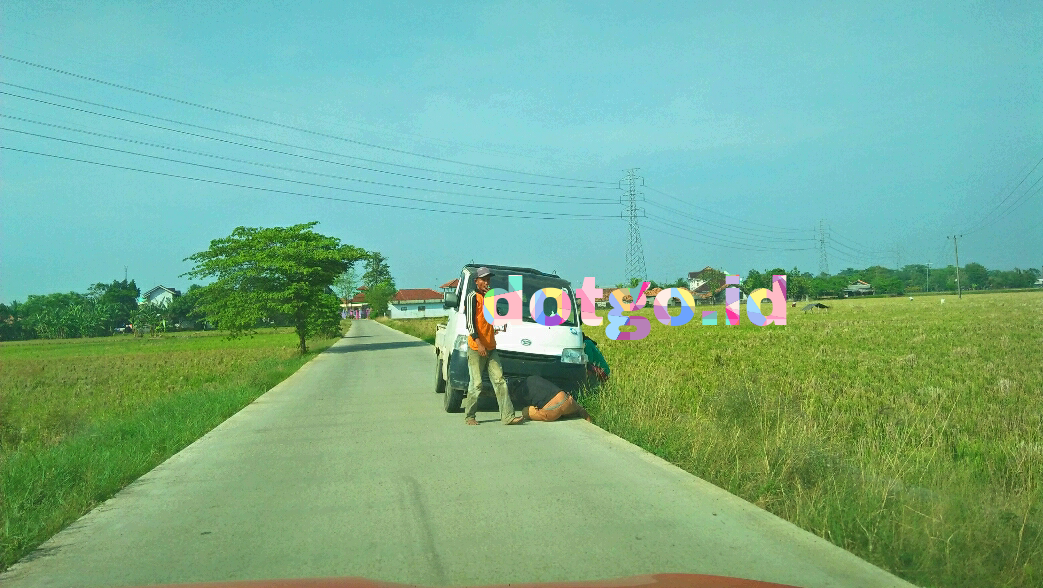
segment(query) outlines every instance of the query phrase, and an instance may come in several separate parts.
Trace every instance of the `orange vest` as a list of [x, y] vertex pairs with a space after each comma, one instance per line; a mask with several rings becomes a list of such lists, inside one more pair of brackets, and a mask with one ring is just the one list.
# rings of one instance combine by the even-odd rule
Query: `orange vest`
[[[486, 321], [484, 310], [484, 297], [475, 293], [471, 295], [477, 297], [477, 303], [475, 311], [474, 320], [475, 329], [478, 335], [478, 340], [482, 343], [486, 350], [493, 350], [496, 346], [493, 325]], [[477, 345], [473, 338], [468, 336], [468, 346], [477, 352]]]

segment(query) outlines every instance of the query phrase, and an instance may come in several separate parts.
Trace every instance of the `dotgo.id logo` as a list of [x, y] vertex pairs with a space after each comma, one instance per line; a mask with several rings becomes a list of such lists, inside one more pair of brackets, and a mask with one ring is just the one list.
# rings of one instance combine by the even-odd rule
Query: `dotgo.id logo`
[[[631, 295], [631, 288], [616, 288], [607, 299], [611, 306], [605, 327], [606, 337], [613, 340], [637, 340], [645, 338], [651, 331], [650, 319], [622, 313], [639, 311], [647, 305], [646, 292], [650, 286], [650, 282], [643, 282], [635, 296]], [[746, 304], [747, 316], [751, 323], [760, 326], [771, 324], [786, 325], [786, 275], [772, 275], [772, 289], [758, 288], [749, 293]], [[508, 290], [494, 288], [486, 292], [483, 303], [485, 319], [495, 327], [522, 323], [523, 287], [523, 276], [511, 274], [508, 278]], [[666, 326], [680, 326], [689, 323], [695, 317], [695, 300], [690, 291], [684, 288], [662, 289], [653, 300], [655, 319]], [[570, 299], [561, 288], [544, 288], [535, 292], [529, 302], [530, 314], [536, 323], [546, 326], [559, 326], [569, 319], [573, 310]], [[582, 323], [587, 326], [597, 327], [603, 324], [604, 318], [596, 315], [594, 301], [602, 296], [604, 289], [594, 287], [594, 277], [585, 277], [582, 288], [575, 290], [580, 298]], [[740, 324], [740, 276], [732, 275], [726, 277], [725, 325], [734, 326]], [[718, 325], [717, 311], [702, 311], [702, 325]], [[672, 298], [680, 301], [680, 312], [675, 316], [670, 314], [668, 307]], [[507, 315], [497, 314], [496, 304], [501, 298], [508, 303]], [[766, 299], [771, 302], [772, 312], [767, 316], [763, 315], [762, 302]], [[545, 313], [545, 301], [555, 300], [555, 312]], [[634, 331], [622, 331], [621, 327], [634, 327]], [[632, 303], [624, 299], [632, 296]]]

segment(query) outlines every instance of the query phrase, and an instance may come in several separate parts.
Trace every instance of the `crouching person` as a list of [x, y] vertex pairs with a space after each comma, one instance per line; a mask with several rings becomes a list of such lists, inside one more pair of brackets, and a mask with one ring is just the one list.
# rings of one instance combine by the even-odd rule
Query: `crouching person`
[[520, 406], [526, 406], [522, 413], [528, 420], [551, 422], [565, 417], [578, 416], [590, 422], [592, 420], [586, 410], [575, 400], [574, 396], [563, 390], [556, 384], [539, 376], [530, 376], [523, 382], [518, 382], [514, 387], [514, 393]]

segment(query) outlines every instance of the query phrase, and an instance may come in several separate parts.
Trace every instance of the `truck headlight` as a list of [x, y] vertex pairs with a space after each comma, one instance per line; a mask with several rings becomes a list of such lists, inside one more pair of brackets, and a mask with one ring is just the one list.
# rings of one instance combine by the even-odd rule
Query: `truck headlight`
[[569, 363], [580, 364], [585, 363], [587, 359], [582, 349], [567, 348], [562, 350], [561, 359], [562, 363]]
[[455, 340], [454, 348], [462, 352], [466, 353], [469, 347], [467, 342], [468, 336], [466, 335], [458, 335]]

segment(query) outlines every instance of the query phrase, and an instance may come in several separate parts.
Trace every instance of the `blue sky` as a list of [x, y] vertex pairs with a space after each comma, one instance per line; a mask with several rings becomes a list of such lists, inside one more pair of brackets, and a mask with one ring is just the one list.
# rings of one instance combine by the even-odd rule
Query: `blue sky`
[[[837, 3], [750, 3], [722, 9], [715, 3], [327, 3], [8, 2], [0, 7], [0, 55], [243, 115], [232, 116], [0, 58], [0, 128], [0, 167], [0, 302], [56, 291], [84, 291], [92, 282], [122, 279], [125, 268], [144, 290], [158, 284], [187, 288], [185, 258], [240, 226], [280, 226], [319, 220], [318, 231], [387, 256], [399, 287], [438, 287], [470, 260], [529, 266], [558, 272], [575, 282], [590, 274], [603, 286], [624, 280], [627, 230], [616, 185], [625, 169], [637, 167], [645, 182], [641, 233], [649, 278], [670, 280], [709, 264], [736, 273], [778, 266], [818, 272], [818, 223], [828, 226], [829, 269], [930, 262], [936, 266], [954, 263], [950, 235], [961, 232], [960, 261], [1007, 269], [1043, 265], [1043, 178], [1043, 102], [1043, 6], [1037, 2]], [[304, 193], [316, 198], [190, 180], [28, 154], [11, 148], [244, 186]], [[329, 197], [458, 212], [407, 210], [321, 199]]]

